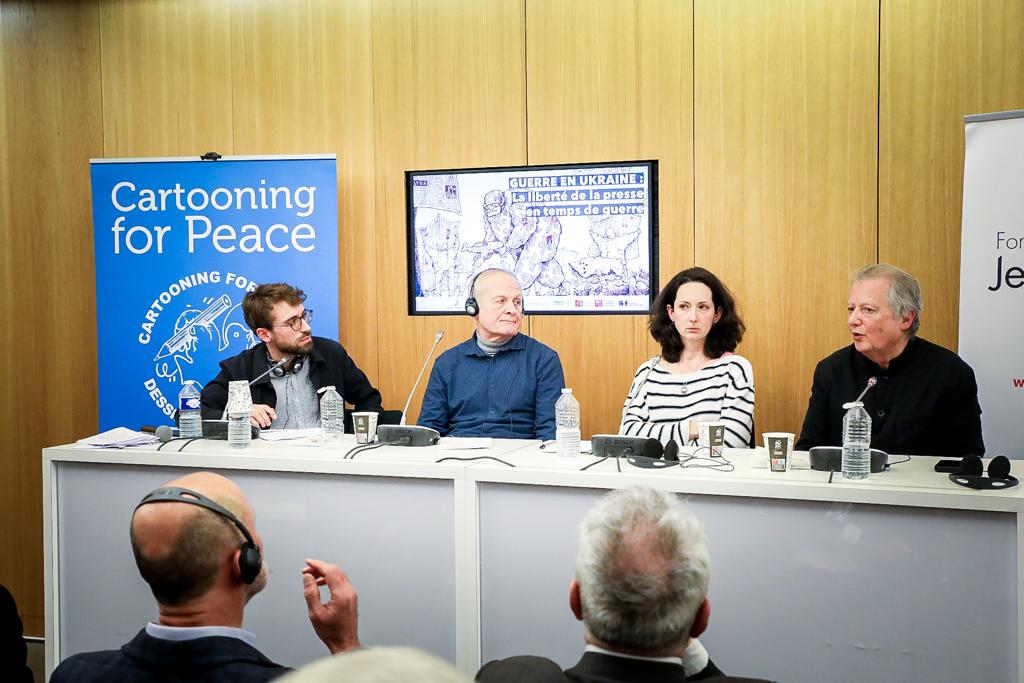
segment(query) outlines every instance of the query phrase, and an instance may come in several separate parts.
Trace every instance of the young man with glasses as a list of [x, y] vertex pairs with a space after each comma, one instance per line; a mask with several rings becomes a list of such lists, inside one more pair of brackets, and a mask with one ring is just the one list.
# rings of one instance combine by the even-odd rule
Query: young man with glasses
[[245, 320], [262, 343], [220, 363], [221, 370], [217, 376], [205, 385], [202, 392], [203, 419], [221, 419], [228, 398], [228, 382], [235, 380], [250, 380], [253, 403], [251, 423], [262, 428], [309, 428], [319, 426], [319, 388], [332, 385], [356, 411], [380, 412], [382, 405], [381, 395], [338, 342], [325, 338], [312, 336], [310, 324], [314, 312], [304, 306], [306, 295], [302, 290], [285, 283], [263, 284], [245, 296], [242, 305]]

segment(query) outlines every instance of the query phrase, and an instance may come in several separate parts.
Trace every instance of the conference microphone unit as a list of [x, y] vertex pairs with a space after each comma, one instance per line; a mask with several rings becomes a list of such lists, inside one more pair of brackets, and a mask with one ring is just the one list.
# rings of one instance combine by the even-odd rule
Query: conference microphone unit
[[377, 437], [379, 442], [402, 446], [418, 447], [434, 445], [440, 440], [440, 434], [436, 430], [425, 427], [405, 424], [408, 407], [429, 362], [437, 346], [444, 336], [444, 331], [440, 330], [436, 333], [434, 342], [427, 355], [403, 409], [399, 425], [379, 425], [377, 429]]
[[[203, 436], [200, 438], [216, 440], [228, 440], [228, 420], [203, 419], [202, 424]], [[260, 437], [260, 428], [251, 424], [251, 438], [255, 440]]]
[[631, 455], [638, 455], [652, 459], [661, 457], [663, 453], [663, 447], [657, 439], [645, 437], [599, 434], [591, 436], [592, 453], [598, 457], [623, 457]]
[[[191, 437], [197, 439], [228, 440], [227, 421], [219, 420], [209, 420], [203, 419], [203, 433], [201, 437]], [[179, 428], [166, 425], [156, 426], [144, 425], [138, 430], [145, 433], [154, 434], [161, 443], [166, 443], [172, 440], [190, 437], [181, 437]], [[251, 436], [253, 440], [260, 436], [260, 428], [251, 425]]]

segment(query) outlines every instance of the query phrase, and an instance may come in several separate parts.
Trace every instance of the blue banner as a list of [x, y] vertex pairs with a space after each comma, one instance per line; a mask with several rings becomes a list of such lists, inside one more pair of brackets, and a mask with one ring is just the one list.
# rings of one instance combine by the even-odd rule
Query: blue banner
[[240, 304], [245, 294], [260, 283], [286, 281], [302, 289], [309, 295], [305, 306], [315, 310], [314, 333], [336, 338], [338, 331], [338, 211], [336, 161], [333, 157], [234, 158], [216, 161], [170, 160], [93, 161], [91, 167], [96, 277], [100, 429], [170, 423], [183, 382], [190, 379], [203, 385], [217, 374], [219, 361], [259, 342], [244, 320]]

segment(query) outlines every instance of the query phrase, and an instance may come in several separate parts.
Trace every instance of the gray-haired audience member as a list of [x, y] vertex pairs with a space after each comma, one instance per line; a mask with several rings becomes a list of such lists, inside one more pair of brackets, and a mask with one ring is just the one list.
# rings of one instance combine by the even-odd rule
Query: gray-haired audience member
[[419, 649], [406, 647], [374, 647], [316, 661], [280, 679], [278, 683], [344, 683], [349, 682], [372, 683], [470, 683], [469, 677], [459, 672], [450, 664]]
[[885, 263], [863, 267], [854, 273], [847, 308], [852, 344], [819, 361], [814, 373], [811, 394], [797, 448], [803, 451], [815, 446], [841, 446], [844, 403], [854, 400], [874, 376], [878, 383], [862, 399], [872, 422], [872, 446], [891, 453], [943, 456], [984, 455], [977, 384], [972, 368], [955, 353], [917, 336], [923, 305], [918, 281], [900, 268]]
[[610, 492], [585, 515], [581, 528], [575, 580], [571, 583], [569, 600], [572, 613], [586, 625], [586, 651], [576, 666], [562, 672], [552, 660], [529, 655], [488, 662], [477, 675], [477, 680], [487, 683], [555, 681], [576, 681], [586, 683], [640, 681], [682, 682], [687, 680], [740, 681], [754, 680], [724, 676], [713, 664], [698, 675], [687, 678], [682, 661], [688, 642], [706, 630], [710, 607], [706, 596], [709, 578], [709, 554], [702, 524], [670, 493], [637, 487]]
[[[267, 583], [267, 569], [262, 540], [255, 527], [255, 512], [240, 489], [232, 480], [210, 472], [197, 472], [171, 482], [154, 492], [160, 501], [139, 505], [131, 518], [131, 541], [138, 569], [152, 591], [160, 614], [157, 621], [148, 623], [131, 641], [117, 650], [76, 654], [63, 661], [54, 672], [50, 682], [150, 683], [181, 681], [261, 682], [277, 678], [290, 670], [266, 658], [254, 645], [255, 635], [241, 628], [246, 605]], [[360, 648], [357, 632], [357, 594], [340, 568], [317, 560], [308, 560], [302, 578], [309, 619], [319, 639], [335, 654]], [[160, 498], [162, 492], [195, 501], [209, 501], [236, 518], [248, 531], [260, 555], [254, 557], [240, 528], [222, 514], [195, 504]], [[329, 587], [330, 599], [322, 603], [318, 585]]]

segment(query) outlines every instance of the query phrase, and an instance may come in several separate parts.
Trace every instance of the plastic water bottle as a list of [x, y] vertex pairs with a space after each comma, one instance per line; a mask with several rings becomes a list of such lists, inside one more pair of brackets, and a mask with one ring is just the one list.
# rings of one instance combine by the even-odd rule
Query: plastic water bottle
[[179, 435], [184, 438], [194, 438], [202, 436], [202, 423], [200, 393], [196, 387], [194, 380], [186, 380], [183, 387], [178, 396], [179, 410]]
[[856, 480], [868, 478], [870, 470], [870, 459], [871, 419], [861, 402], [853, 402], [845, 405], [847, 412], [844, 417], [843, 425], [842, 472], [844, 478]]
[[572, 394], [572, 388], [563, 388], [560, 396], [555, 405], [556, 427], [556, 449], [559, 456], [570, 457], [580, 455], [580, 404]]
[[344, 401], [333, 386], [328, 386], [321, 389], [320, 407], [322, 442], [325, 446], [337, 443], [344, 433]]
[[244, 448], [248, 447], [251, 441], [251, 432], [250, 419], [251, 411], [235, 411], [228, 413], [228, 443], [230, 448]]

